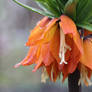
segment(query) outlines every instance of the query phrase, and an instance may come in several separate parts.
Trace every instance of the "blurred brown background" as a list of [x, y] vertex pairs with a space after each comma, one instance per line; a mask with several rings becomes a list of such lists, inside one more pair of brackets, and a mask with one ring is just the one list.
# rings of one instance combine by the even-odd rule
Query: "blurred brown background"
[[[11, 0], [0, 0], [0, 92], [68, 92], [68, 88], [67, 86], [68, 84], [66, 79], [66, 81], [63, 85], [61, 82], [61, 80], [56, 82], [57, 83], [52, 83], [48, 81], [47, 82], [46, 84], [43, 84], [40, 82], [41, 78], [40, 79], [41, 73], [39, 69], [36, 73], [32, 73], [32, 70], [33, 66], [23, 67], [19, 67], [18, 69], [14, 69], [13, 66], [17, 63], [21, 61], [25, 56], [27, 53], [28, 49], [29, 48], [24, 46], [28, 38], [30, 29], [31, 29], [35, 26], [37, 21], [41, 19], [43, 16], [40, 15], [27, 10], [28, 9], [25, 9], [16, 4]], [[36, 4], [30, 0], [19, 0], [21, 1], [24, 3], [25, 3], [34, 7], [36, 7], [38, 8]], [[82, 91], [85, 92], [91, 92], [92, 88], [90, 86], [89, 88], [83, 87]]]

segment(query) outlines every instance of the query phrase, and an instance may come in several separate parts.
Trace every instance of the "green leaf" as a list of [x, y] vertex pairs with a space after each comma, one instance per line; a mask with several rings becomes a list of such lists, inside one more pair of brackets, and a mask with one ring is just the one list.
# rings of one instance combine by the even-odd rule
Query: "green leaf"
[[49, 13], [47, 13], [38, 9], [31, 7], [20, 2], [16, 0], [13, 0], [14, 2], [23, 7], [34, 12], [38, 13], [42, 15], [47, 16], [51, 18], [55, 17], [55, 16]]
[[68, 1], [69, 0], [60, 0], [62, 4], [63, 2], [64, 6]]
[[[50, 12], [56, 16], [59, 17], [60, 13], [60, 12], [58, 8], [58, 4], [57, 6], [56, 0], [51, 0], [53, 1], [47, 0], [34, 0], [40, 3], [40, 5], [44, 6], [40, 8], [44, 9]], [[43, 7], [44, 7], [45, 8], [43, 8]]]
[[90, 23], [84, 22], [86, 23], [77, 24], [77, 26], [88, 30], [91, 31], [92, 31], [92, 24]]
[[76, 8], [79, 1], [80, 0], [67, 0], [69, 1], [65, 4], [64, 13], [66, 14], [70, 17], [75, 21], [76, 21]]
[[46, 0], [49, 7], [52, 8], [53, 11], [50, 11], [53, 13], [57, 16], [59, 17], [60, 15], [60, 13], [57, 2], [55, 1], [57, 0], [51, 0], [53, 1], [49, 0]]
[[59, 10], [61, 14], [64, 13], [64, 4], [60, 1], [62, 0], [56, 0]]
[[77, 8], [77, 23], [81, 23], [85, 21], [88, 22], [89, 22], [89, 18], [92, 17], [92, 0], [79, 0], [79, 2]]
[[39, 7], [46, 12], [49, 12], [50, 14], [50, 11], [48, 7], [48, 5], [47, 7], [44, 3], [40, 2], [36, 2]]
[[60, 17], [63, 12], [64, 14], [64, 7], [66, 3], [68, 0], [34, 0], [40, 4], [37, 5], [41, 5], [40, 6], [43, 10], [48, 11], [58, 17]]

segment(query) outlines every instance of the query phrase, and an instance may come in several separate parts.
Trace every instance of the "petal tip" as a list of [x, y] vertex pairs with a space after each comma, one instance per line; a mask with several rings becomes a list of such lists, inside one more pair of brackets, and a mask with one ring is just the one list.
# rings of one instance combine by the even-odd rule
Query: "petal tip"
[[15, 65], [14, 68], [18, 68], [21, 64], [22, 63], [19, 63]]
[[33, 69], [32, 72], [36, 72], [36, 69]]

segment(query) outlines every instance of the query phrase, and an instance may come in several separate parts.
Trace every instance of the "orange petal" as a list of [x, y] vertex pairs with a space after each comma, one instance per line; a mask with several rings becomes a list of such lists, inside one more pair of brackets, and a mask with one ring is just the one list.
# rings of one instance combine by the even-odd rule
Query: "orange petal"
[[44, 42], [49, 42], [53, 37], [55, 33], [58, 28], [58, 24], [56, 23], [57, 19], [53, 19], [47, 26], [46, 30], [45, 28], [44, 37]]
[[45, 17], [40, 21], [38, 22], [36, 27], [31, 31], [28, 41], [26, 44], [27, 46], [31, 46], [29, 45], [32, 44], [36, 42], [38, 40], [40, 40], [45, 28], [46, 28], [46, 26], [50, 21], [51, 20], [47, 17]]
[[[72, 39], [71, 41], [72, 43], [70, 47], [72, 48], [70, 52], [70, 57], [69, 57], [67, 66], [68, 68], [68, 72], [70, 73], [74, 72], [77, 67], [77, 66], [79, 62], [80, 56], [81, 58], [81, 53], [76, 45]], [[69, 39], [69, 38], [68, 37], [68, 39]], [[67, 56], [67, 53], [66, 54]]]
[[63, 15], [59, 18], [61, 19], [60, 26], [60, 27], [64, 33], [65, 34], [72, 34], [72, 36], [71, 36], [73, 39], [76, 45], [82, 54], [83, 52], [82, 43], [80, 37], [79, 32], [78, 34], [77, 28], [75, 24], [72, 20], [73, 19], [68, 18], [70, 17]]
[[61, 30], [57, 29], [54, 35], [52, 40], [51, 41], [50, 46], [50, 50], [52, 54], [59, 64], [60, 62], [59, 53], [60, 41], [60, 31]]
[[83, 41], [83, 46], [84, 52], [81, 58], [80, 57], [80, 62], [92, 70], [92, 38], [90, 37], [86, 39]]
[[57, 62], [54, 62], [53, 65], [53, 81], [55, 82], [58, 77], [60, 77], [60, 73], [61, 73], [59, 69], [59, 66]]
[[50, 66], [46, 66], [46, 70], [49, 77], [52, 82], [51, 74], [52, 68], [52, 64], [48, 65]]
[[29, 51], [26, 57], [19, 63], [15, 65], [15, 68], [21, 66], [19, 65], [24, 65], [22, 66], [26, 65], [30, 65], [34, 63], [35, 61], [36, 60], [37, 60], [36, 56], [37, 46], [32, 46], [34, 47], [30, 47]]
[[62, 72], [60, 72], [58, 63], [57, 63], [55, 60], [52, 64], [46, 67], [46, 70], [49, 76], [50, 80], [55, 82], [58, 77], [60, 77], [60, 73]]
[[92, 31], [86, 30], [84, 30], [84, 36], [86, 36], [92, 34]]
[[71, 19], [67, 16], [66, 15], [62, 15], [60, 18], [61, 22], [60, 21], [60, 26], [64, 33], [65, 34], [70, 34], [70, 33], [74, 35], [76, 34], [77, 29], [75, 23], [71, 20], [73, 19]]
[[88, 67], [87, 71], [88, 69], [88, 78], [91, 79], [92, 71], [92, 69], [91, 71]]
[[34, 72], [39, 68], [42, 66], [42, 59], [43, 61], [42, 57], [39, 57], [39, 61], [38, 59], [37, 64], [35, 67], [32, 72]]
[[36, 59], [37, 61], [36, 54], [38, 47], [37, 46], [33, 46], [32, 48], [31, 46], [27, 56], [26, 57], [22, 62], [22, 65], [30, 65], [34, 63], [35, 63]]
[[41, 48], [41, 53], [40, 53], [43, 59], [43, 63], [45, 64], [45, 66], [51, 65], [50, 64], [55, 60], [50, 51], [50, 43], [46, 43], [48, 44], [43, 44]]
[[71, 51], [68, 50], [65, 55], [65, 58], [68, 63], [69, 64], [63, 64], [65, 65], [61, 66], [61, 70], [63, 74], [63, 82], [65, 79], [68, 75], [68, 74], [73, 73], [76, 69], [79, 62], [79, 61], [81, 54], [78, 48], [74, 42], [72, 38], [71, 39], [69, 35], [66, 35], [66, 42], [70, 47], [71, 49], [72, 47]]
[[63, 75], [63, 82], [68, 75], [69, 74], [75, 71], [75, 69], [76, 69], [79, 62], [80, 57], [83, 53], [82, 40], [81, 41], [80, 36], [77, 30], [77, 28], [75, 24], [72, 20], [73, 19], [71, 19], [68, 17], [64, 15], [63, 15], [59, 18], [61, 19], [60, 26], [61, 30], [64, 32], [66, 40], [65, 38], [65, 40], [67, 45], [69, 45], [71, 49], [71, 51], [67, 50], [66, 55], [65, 53], [65, 58], [68, 63], [69, 64], [63, 64], [65, 65], [61, 66], [61, 68]]
[[[57, 28], [58, 27], [56, 23], [57, 19], [53, 19], [51, 20], [46, 18], [45, 20], [43, 19], [42, 18], [41, 24], [44, 22], [46, 22], [43, 27], [42, 25], [39, 24], [34, 28], [30, 34], [28, 41], [26, 44], [28, 46], [38, 44], [45, 42], [47, 42], [52, 39], [53, 36]], [[46, 21], [46, 19], [47, 19], [47, 20]], [[43, 20], [44, 20], [45, 21], [43, 21]], [[41, 26], [42, 26], [42, 27], [41, 28]]]

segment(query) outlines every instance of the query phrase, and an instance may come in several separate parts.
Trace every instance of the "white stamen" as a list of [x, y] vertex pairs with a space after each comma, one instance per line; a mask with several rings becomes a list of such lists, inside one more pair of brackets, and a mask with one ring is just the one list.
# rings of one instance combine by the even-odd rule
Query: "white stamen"
[[[81, 72], [80, 70], [81, 73], [80, 78], [78, 84], [79, 86], [83, 81], [86, 85], [87, 86], [91, 86], [92, 84], [91, 80], [88, 78], [88, 73], [87, 68], [83, 65], [81, 65]], [[86, 84], [85, 82], [86, 80]]]
[[43, 68], [43, 72], [41, 76], [41, 81], [42, 83], [46, 83], [47, 78], [48, 80], [48, 75], [45, 68]]
[[68, 48], [70, 52], [71, 50], [70, 46], [65, 43], [65, 47], [67, 51]]
[[88, 86], [91, 86], [92, 84], [91, 79], [90, 81], [87, 75], [86, 78], [86, 79], [88, 83]]
[[63, 63], [67, 64], [67, 62], [65, 60], [65, 54], [68, 48], [70, 51], [71, 49], [65, 42], [65, 35], [63, 31], [61, 29], [60, 31], [60, 47], [59, 56], [61, 59], [61, 60], [60, 64], [64, 64]]

